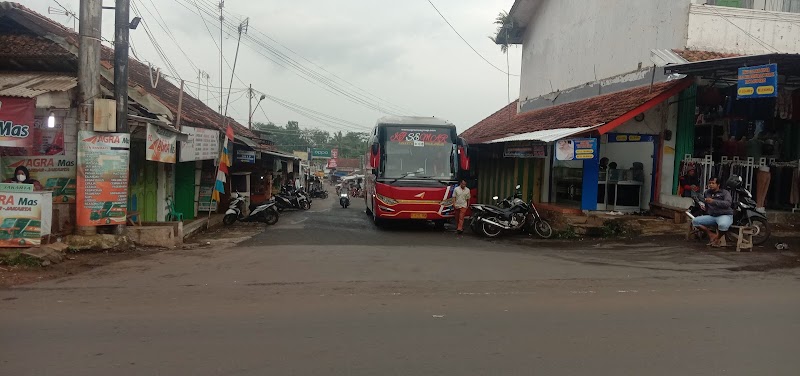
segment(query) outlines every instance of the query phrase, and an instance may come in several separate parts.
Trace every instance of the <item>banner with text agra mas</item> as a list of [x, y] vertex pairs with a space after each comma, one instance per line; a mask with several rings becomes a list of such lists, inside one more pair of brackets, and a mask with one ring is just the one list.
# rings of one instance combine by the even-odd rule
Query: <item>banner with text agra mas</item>
[[31, 178], [37, 180], [41, 183], [45, 190], [52, 191], [53, 203], [73, 203], [76, 201], [77, 173], [75, 158], [62, 155], [56, 156], [8, 156], [2, 157], [2, 172], [3, 180], [9, 179], [13, 179], [15, 169], [20, 166], [24, 166], [29, 170]]

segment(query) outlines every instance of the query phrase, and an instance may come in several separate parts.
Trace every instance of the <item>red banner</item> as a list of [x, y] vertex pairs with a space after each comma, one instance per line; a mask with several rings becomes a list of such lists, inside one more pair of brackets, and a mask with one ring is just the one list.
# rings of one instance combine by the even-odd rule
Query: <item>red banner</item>
[[0, 146], [11, 147], [23, 147], [28, 148], [32, 146], [33, 136], [35, 108], [35, 99], [31, 98], [0, 97]]

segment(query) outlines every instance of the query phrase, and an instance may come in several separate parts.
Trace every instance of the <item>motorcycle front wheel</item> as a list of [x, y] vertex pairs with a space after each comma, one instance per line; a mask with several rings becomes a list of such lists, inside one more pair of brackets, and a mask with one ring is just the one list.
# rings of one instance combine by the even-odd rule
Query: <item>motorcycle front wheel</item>
[[223, 224], [225, 225], [229, 225], [233, 224], [236, 220], [237, 219], [237, 215], [235, 214], [226, 214], [223, 218]]
[[537, 219], [533, 224], [533, 228], [537, 235], [542, 238], [546, 239], [550, 238], [553, 234], [552, 228], [550, 224], [546, 221], [542, 219]]
[[[480, 222], [482, 232], [486, 237], [493, 238], [497, 237], [501, 234], [503, 230], [502, 228], [487, 222]], [[490, 217], [486, 219], [489, 221], [498, 221], [498, 219], [494, 217]]]

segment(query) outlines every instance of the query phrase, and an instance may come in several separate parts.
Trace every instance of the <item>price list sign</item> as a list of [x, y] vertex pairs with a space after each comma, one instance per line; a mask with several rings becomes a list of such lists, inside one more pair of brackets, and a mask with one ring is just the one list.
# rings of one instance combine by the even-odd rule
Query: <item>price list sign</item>
[[124, 133], [104, 133], [85, 131], [79, 131], [78, 158], [78, 184], [77, 225], [82, 226], [118, 225], [126, 223], [128, 191], [129, 161], [130, 145], [130, 134]]
[[201, 160], [212, 160], [217, 158], [219, 153], [219, 131], [192, 127], [183, 127], [182, 131], [188, 135], [188, 140], [184, 142], [180, 142], [181, 147], [179, 159], [181, 162]]

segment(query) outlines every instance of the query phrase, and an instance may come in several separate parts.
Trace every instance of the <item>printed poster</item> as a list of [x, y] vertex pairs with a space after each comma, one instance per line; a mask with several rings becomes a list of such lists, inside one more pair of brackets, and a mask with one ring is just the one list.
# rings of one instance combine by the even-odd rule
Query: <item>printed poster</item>
[[149, 123], [147, 125], [146, 140], [146, 159], [152, 161], [166, 163], [176, 163], [177, 153], [177, 133], [162, 128]]
[[31, 148], [33, 141], [33, 134], [35, 103], [35, 99], [31, 98], [20, 98], [0, 96], [0, 146], [5, 147]]
[[215, 160], [219, 154], [219, 131], [201, 128], [189, 127], [184, 126], [181, 130], [188, 135], [188, 140], [184, 142], [180, 142], [180, 157], [180, 162], [203, 160]]
[[29, 170], [31, 178], [40, 182], [44, 189], [52, 192], [53, 203], [76, 203], [77, 172], [75, 158], [59, 155], [61, 156], [7, 156], [2, 158], [2, 174], [4, 181], [14, 178], [14, 172], [17, 167], [24, 166]]
[[215, 181], [215, 177], [213, 172], [208, 172], [204, 171], [201, 176], [201, 182], [199, 191], [198, 202], [198, 212], [206, 212], [210, 211], [215, 212], [217, 209], [217, 202], [215, 201], [212, 202], [212, 196], [213, 188]]
[[127, 210], [130, 143], [130, 134], [124, 133], [105, 133], [86, 131], [80, 131], [79, 135], [77, 175], [78, 179], [77, 192], [77, 226], [125, 225]]
[[52, 128], [48, 127], [48, 118], [36, 118], [34, 121], [34, 137], [32, 147], [31, 155], [63, 155], [65, 152], [63, 124], [63, 118], [54, 117], [55, 121]]
[[557, 160], [565, 161], [576, 160], [590, 160], [597, 159], [598, 155], [598, 148], [597, 139], [591, 138], [577, 138], [575, 139], [563, 139], [556, 142], [555, 152]]
[[42, 193], [0, 192], [0, 247], [27, 247], [41, 245], [42, 236], [50, 233], [52, 210], [52, 200], [49, 193]]

